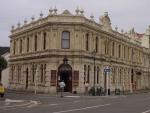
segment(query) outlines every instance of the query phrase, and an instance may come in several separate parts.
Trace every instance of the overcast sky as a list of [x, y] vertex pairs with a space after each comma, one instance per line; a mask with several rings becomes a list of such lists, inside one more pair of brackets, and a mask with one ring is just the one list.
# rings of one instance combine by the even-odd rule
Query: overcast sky
[[41, 11], [44, 13], [44, 16], [47, 16], [50, 6], [54, 7], [55, 5], [58, 9], [58, 10], [60, 14], [63, 10], [68, 9], [71, 13], [75, 14], [75, 10], [77, 7], [82, 8], [83, 8], [85, 12], [85, 16], [89, 18], [92, 12], [93, 13], [95, 17], [95, 19], [98, 23], [99, 17], [100, 15], [104, 15], [103, 14], [106, 10], [109, 14], [113, 28], [117, 25], [119, 29], [119, 30], [123, 28], [126, 31], [134, 27], [137, 32], [144, 33], [150, 24], [150, 0], [0, 0], [0, 46], [9, 46], [9, 38], [11, 26], [13, 25], [17, 26], [17, 23], [21, 21], [22, 25], [25, 18], [29, 21], [31, 21], [31, 16], [33, 15], [37, 18], [39, 18], [39, 15]]

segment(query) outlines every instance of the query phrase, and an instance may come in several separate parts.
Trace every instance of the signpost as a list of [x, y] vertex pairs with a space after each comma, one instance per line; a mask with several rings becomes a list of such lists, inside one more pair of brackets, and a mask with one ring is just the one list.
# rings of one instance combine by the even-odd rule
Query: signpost
[[109, 85], [109, 80], [108, 82], [109, 78], [109, 73], [111, 72], [111, 68], [109, 68], [108, 66], [104, 68], [105, 78], [106, 76], [106, 82], [105, 80], [106, 84], [105, 88], [106, 94], [107, 97], [109, 92], [110, 93], [109, 91], [108, 93], [108, 89], [110, 92]]

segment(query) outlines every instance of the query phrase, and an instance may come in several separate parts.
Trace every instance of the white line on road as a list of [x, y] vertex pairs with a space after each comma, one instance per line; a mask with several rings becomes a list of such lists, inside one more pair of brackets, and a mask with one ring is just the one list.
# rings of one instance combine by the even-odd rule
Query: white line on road
[[80, 98], [80, 96], [65, 96], [63, 97], [74, 98]]
[[54, 106], [67, 104], [73, 103], [77, 103], [81, 101], [74, 101], [72, 102], [67, 102], [59, 103], [47, 104], [50, 106]]
[[148, 111], [141, 112], [144, 113], [150, 113], [150, 110], [146, 110]]
[[96, 108], [101, 107], [112, 105], [110, 103], [108, 104], [100, 105], [87, 107], [83, 108], [76, 109], [72, 109], [64, 111], [52, 112], [55, 113], [64, 113], [76, 111], [80, 111], [83, 110]]
[[24, 102], [24, 100], [18, 100], [6, 99], [5, 102], [11, 103], [15, 103], [13, 102], [17, 103]]
[[[25, 103], [25, 102], [26, 101], [14, 100], [8, 100], [10, 101], [6, 101], [9, 102], [9, 104], [6, 106], [4, 106], [0, 107], [0, 109], [12, 108], [19, 107], [27, 106], [28, 108], [36, 106], [41, 103], [37, 101], [34, 101], [30, 100], [30, 101]], [[10, 102], [24, 102], [23, 104], [11, 105], [10, 104]]]
[[6, 106], [0, 107], [0, 109], [6, 108], [10, 108], [19, 107], [26, 106], [32, 104], [29, 102], [27, 103], [18, 105]]
[[55, 106], [60, 104], [49, 104], [49, 106]]
[[31, 105], [27, 106], [29, 108], [34, 107], [42, 103], [39, 102], [37, 101], [30, 100]]

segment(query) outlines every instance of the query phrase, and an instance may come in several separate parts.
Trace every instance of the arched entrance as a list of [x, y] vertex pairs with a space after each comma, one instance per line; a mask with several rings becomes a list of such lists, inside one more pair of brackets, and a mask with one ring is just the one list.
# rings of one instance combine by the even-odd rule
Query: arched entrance
[[64, 89], [65, 92], [72, 92], [72, 67], [66, 62], [68, 61], [67, 58], [64, 58], [63, 62], [64, 60], [64, 63], [59, 66], [58, 69], [58, 77], [57, 78], [58, 82], [57, 82], [58, 84], [60, 80], [61, 82], [63, 80], [65, 82], [66, 86]]

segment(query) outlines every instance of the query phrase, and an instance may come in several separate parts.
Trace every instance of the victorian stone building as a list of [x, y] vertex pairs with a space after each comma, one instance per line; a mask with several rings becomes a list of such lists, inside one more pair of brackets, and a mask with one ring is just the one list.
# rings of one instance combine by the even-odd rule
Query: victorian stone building
[[[70, 92], [77, 91], [77, 93], [83, 93], [85, 89], [85, 85], [86, 81], [89, 85], [89, 88], [93, 87], [102, 87], [105, 89], [107, 88], [113, 91], [117, 88], [127, 91], [131, 91], [145, 89], [150, 88], [150, 61], [149, 57], [150, 53], [149, 48], [143, 47], [139, 38], [134, 38], [132, 34], [134, 31], [126, 33], [122, 31], [120, 34], [117, 30], [113, 30], [111, 26], [111, 21], [107, 12], [105, 12], [103, 16], [100, 17], [100, 22], [98, 23], [94, 21], [94, 15], [89, 19], [84, 16], [84, 11], [77, 9], [75, 15], [71, 14], [68, 10], [64, 10], [62, 14], [57, 14], [57, 9], [55, 8], [54, 10], [50, 9], [48, 17], [47, 15], [45, 18], [41, 12], [40, 17], [37, 21], [32, 16], [32, 21], [28, 23], [25, 19], [23, 26], [21, 26], [19, 22], [17, 28], [12, 27], [10, 38], [10, 76], [9, 78], [10, 84], [9, 88], [17, 90], [36, 91], [40, 92], [51, 93], [56, 93], [58, 88], [58, 81], [64, 80], [66, 84], [65, 91]], [[105, 72], [108, 70], [110, 72]]]

